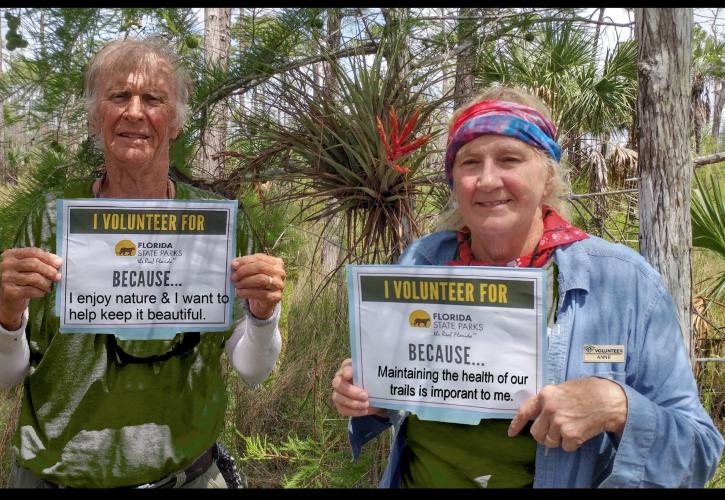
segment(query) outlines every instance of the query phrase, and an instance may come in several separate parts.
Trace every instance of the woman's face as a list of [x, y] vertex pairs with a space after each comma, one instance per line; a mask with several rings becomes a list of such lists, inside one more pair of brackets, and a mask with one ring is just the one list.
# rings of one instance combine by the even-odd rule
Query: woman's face
[[541, 208], [544, 197], [548, 194], [549, 173], [542, 159], [529, 144], [511, 137], [498, 135], [483, 135], [467, 143], [458, 151], [452, 168], [453, 188], [463, 221], [471, 230], [472, 236], [484, 245], [493, 237], [526, 237], [536, 230], [535, 217], [541, 218]]
[[146, 167], [151, 168], [160, 164], [168, 167], [169, 141], [178, 135], [178, 127], [172, 126], [174, 115], [174, 98], [172, 81], [167, 65], [162, 63], [155, 70], [145, 72], [137, 70], [101, 77], [98, 83], [98, 108], [97, 119], [93, 125], [94, 130], [102, 135], [106, 160], [128, 168]]

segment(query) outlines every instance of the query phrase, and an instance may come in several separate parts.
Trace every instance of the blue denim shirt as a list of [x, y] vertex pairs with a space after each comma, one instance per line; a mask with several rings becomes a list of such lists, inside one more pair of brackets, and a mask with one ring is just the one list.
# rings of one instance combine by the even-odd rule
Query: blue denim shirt
[[[592, 237], [558, 248], [553, 255], [558, 268], [559, 292], [557, 319], [548, 336], [548, 384], [556, 384], [572, 379], [595, 376], [613, 380], [624, 389], [628, 402], [628, 415], [621, 439], [610, 433], [603, 433], [589, 440], [573, 453], [537, 445], [534, 487], [702, 487], [715, 471], [723, 449], [723, 439], [699, 401], [697, 387], [685, 352], [673, 302], [658, 273], [637, 253], [628, 247]], [[380, 487], [400, 487], [400, 454], [407, 444], [400, 430], [407, 413], [390, 410], [388, 419], [372, 416], [350, 418], [349, 437], [355, 459], [364, 444], [392, 425], [394, 434], [387, 467], [380, 481]], [[398, 263], [406, 265], [444, 265], [453, 257], [457, 243], [454, 231], [442, 231], [417, 240], [404, 253]], [[625, 345], [625, 363], [583, 363], [584, 344]]]

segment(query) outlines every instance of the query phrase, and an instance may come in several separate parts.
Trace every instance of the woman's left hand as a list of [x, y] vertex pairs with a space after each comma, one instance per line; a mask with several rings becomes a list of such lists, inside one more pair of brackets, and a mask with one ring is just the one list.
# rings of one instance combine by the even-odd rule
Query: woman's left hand
[[511, 423], [508, 433], [509, 437], [517, 435], [528, 421], [534, 419], [530, 432], [536, 441], [549, 448], [561, 447], [564, 451], [571, 452], [576, 450], [586, 441], [603, 432], [613, 432], [618, 435], [622, 435], [627, 416], [627, 399], [624, 390], [613, 381], [596, 377], [570, 380], [561, 384], [544, 386], [539, 393], [523, 403]]
[[235, 258], [231, 261], [230, 265], [233, 272], [231, 278], [236, 290], [236, 294], [239, 298], [248, 299], [252, 315], [260, 319], [266, 319], [272, 316], [276, 305], [281, 300], [286, 276], [282, 259], [259, 253]]

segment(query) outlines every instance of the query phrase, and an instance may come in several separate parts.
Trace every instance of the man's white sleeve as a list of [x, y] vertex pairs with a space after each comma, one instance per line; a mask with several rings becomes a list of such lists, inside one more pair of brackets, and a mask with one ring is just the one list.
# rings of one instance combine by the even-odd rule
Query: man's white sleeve
[[233, 334], [226, 344], [226, 351], [234, 367], [239, 373], [245, 382], [251, 386], [256, 386], [262, 383], [272, 371], [281, 350], [282, 343], [278, 325], [282, 303], [277, 304], [271, 317], [265, 320], [254, 317], [250, 311], [248, 301], [244, 300], [244, 304], [246, 311], [245, 317], [236, 326]]
[[14, 386], [21, 382], [29, 370], [29, 346], [26, 337], [25, 331], [28, 320], [28, 310], [26, 309], [23, 314], [22, 322], [20, 328], [14, 331], [8, 331], [0, 325], [0, 389], [6, 389]]

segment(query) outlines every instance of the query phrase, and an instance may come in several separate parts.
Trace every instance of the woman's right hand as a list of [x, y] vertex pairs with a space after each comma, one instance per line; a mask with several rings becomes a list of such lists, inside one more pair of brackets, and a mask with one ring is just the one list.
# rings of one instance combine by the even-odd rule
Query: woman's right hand
[[0, 322], [6, 329], [15, 330], [20, 327], [24, 310], [28, 307], [30, 299], [43, 297], [50, 291], [53, 283], [59, 281], [61, 276], [58, 270], [62, 263], [62, 259], [56, 255], [34, 247], [14, 248], [5, 250], [2, 254], [2, 260], [0, 264]]
[[332, 400], [339, 415], [344, 416], [356, 416], [377, 415], [383, 417], [387, 416], [387, 410], [369, 406], [368, 395], [367, 391], [359, 387], [352, 384], [353, 375], [352, 360], [349, 357], [342, 362], [332, 381]]

